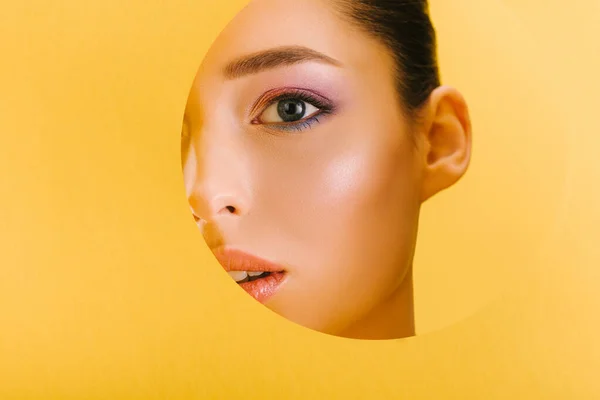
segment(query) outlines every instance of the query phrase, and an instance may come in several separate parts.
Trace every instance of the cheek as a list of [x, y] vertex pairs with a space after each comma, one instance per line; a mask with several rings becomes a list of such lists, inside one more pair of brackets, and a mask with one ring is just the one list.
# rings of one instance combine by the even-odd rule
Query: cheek
[[382, 149], [378, 152], [350, 155], [334, 160], [323, 170], [321, 181], [320, 215], [318, 216], [322, 229], [322, 242], [332, 244], [331, 251], [337, 253], [340, 262], [347, 267], [349, 263], [368, 262], [373, 257], [382, 258], [398, 247], [402, 247], [402, 242], [408, 239], [406, 233], [411, 230], [416, 210], [416, 186], [414, 170], [408, 154], [388, 149]]
[[[277, 305], [283, 313], [307, 313], [305, 323], [334, 330], [344, 325], [347, 321], [366, 313], [385, 298], [399, 285], [412, 254], [418, 211], [414, 168], [410, 151], [401, 146], [394, 149], [384, 146], [377, 148], [365, 144], [354, 151], [327, 157], [320, 163], [315, 162], [312, 167], [298, 170], [293, 184], [288, 186], [286, 196], [298, 206], [288, 217], [289, 224], [284, 230], [285, 234], [295, 235], [294, 250], [289, 252], [290, 262], [296, 265], [297, 272], [288, 284], [290, 298]], [[296, 304], [302, 304], [299, 310]]]
[[357, 152], [333, 160], [325, 166], [319, 179], [320, 184], [317, 190], [322, 194], [321, 199], [322, 205], [329, 205], [339, 212], [351, 214], [358, 210], [374, 212], [376, 207], [382, 206], [389, 194], [388, 191], [397, 183], [407, 178], [410, 173], [400, 162], [385, 154], [372, 154], [361, 152]]
[[351, 264], [368, 262], [370, 257], [383, 255], [401, 246], [402, 241], [410, 241], [409, 235], [415, 222], [414, 217], [418, 210], [414, 157], [409, 146], [399, 141], [392, 145], [382, 142], [378, 144], [369, 143], [365, 141], [343, 151], [333, 147], [310, 160], [306, 160], [304, 168], [290, 168], [281, 203], [295, 206], [280, 210], [279, 222], [286, 221], [288, 234], [294, 236], [294, 241], [305, 247], [299, 253], [302, 260], [300, 266], [305, 269], [318, 269], [320, 275], [341, 268], [349, 268]]

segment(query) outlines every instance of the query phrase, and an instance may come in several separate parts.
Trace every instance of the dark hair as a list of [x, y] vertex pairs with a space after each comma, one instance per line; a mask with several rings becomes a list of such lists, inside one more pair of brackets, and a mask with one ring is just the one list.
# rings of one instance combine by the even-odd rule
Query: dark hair
[[440, 85], [440, 80], [437, 62], [436, 37], [435, 30], [430, 19], [428, 0], [337, 0], [340, 10], [355, 25], [381, 41], [391, 50], [396, 64], [396, 78], [399, 92], [403, 105], [408, 113], [412, 114], [424, 104], [433, 90]]

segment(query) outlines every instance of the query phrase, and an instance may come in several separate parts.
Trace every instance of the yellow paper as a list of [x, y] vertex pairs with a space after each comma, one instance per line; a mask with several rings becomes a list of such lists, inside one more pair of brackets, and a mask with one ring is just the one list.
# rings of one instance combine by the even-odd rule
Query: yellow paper
[[189, 215], [180, 167], [180, 125], [189, 88], [202, 57], [225, 24], [244, 6], [244, 1], [156, 1], [48, 2], [32, 0], [4, 2], [0, 16], [0, 183], [0, 399], [244, 399], [253, 398], [548, 399], [599, 399], [597, 375], [600, 365], [598, 344], [600, 198], [597, 188], [600, 177], [598, 121], [600, 9], [594, 0], [561, 1], [431, 1], [431, 7], [440, 42], [442, 80], [460, 88], [469, 101], [474, 125], [473, 162], [463, 182], [434, 199], [424, 209], [415, 267], [417, 337], [395, 341], [370, 342], [329, 337], [295, 325], [262, 307], [232, 285], [209, 252]]

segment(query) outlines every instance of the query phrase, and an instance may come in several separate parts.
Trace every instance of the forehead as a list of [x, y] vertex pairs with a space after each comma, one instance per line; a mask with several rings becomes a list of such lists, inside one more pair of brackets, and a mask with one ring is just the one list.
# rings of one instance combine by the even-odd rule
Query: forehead
[[302, 46], [315, 50], [357, 69], [371, 65], [378, 60], [385, 64], [390, 64], [386, 49], [377, 41], [344, 20], [333, 8], [334, 0], [307, 0], [299, 1], [277, 0], [253, 0], [230, 22], [211, 47], [203, 62], [203, 72], [213, 75], [219, 73], [230, 61], [244, 55], [276, 47], [295, 46]]

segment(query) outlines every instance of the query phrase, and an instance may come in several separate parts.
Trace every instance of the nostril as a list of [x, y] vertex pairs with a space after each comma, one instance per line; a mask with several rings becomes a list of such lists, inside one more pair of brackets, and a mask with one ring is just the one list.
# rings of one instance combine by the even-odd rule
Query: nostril
[[233, 214], [237, 213], [236, 212], [236, 208], [232, 206], [225, 206], [226, 210]]

